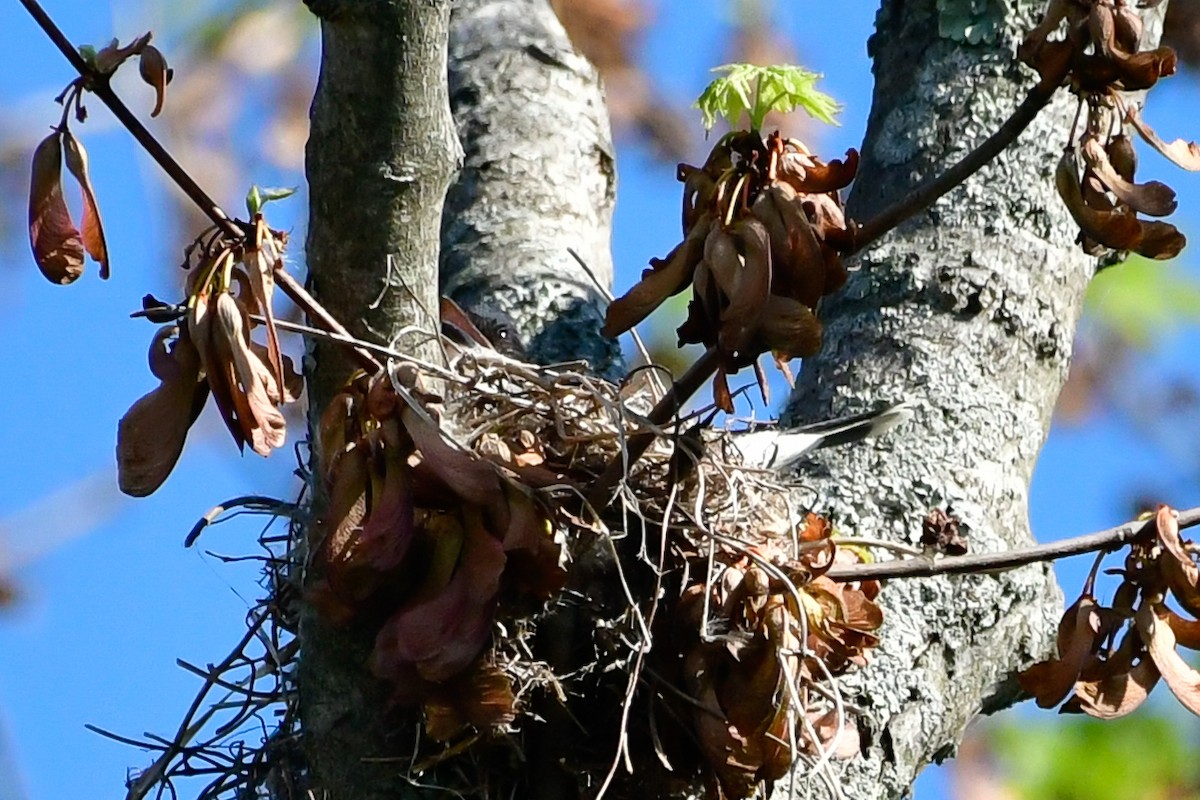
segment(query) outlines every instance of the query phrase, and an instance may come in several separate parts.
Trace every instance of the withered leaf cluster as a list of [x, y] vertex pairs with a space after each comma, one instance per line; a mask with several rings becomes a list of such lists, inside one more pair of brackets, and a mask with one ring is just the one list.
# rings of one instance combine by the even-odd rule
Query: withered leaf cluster
[[[1052, 0], [1040, 24], [1024, 40], [1018, 53], [1023, 61], [1038, 71], [1044, 82], [1066, 81], [1088, 109], [1086, 129], [1078, 142], [1070, 142], [1056, 169], [1056, 187], [1081, 231], [1078, 241], [1089, 255], [1100, 255], [1108, 250], [1132, 251], [1153, 259], [1175, 258], [1187, 242], [1172, 223], [1138, 218], [1167, 216], [1176, 209], [1175, 192], [1161, 182], [1134, 183], [1137, 160], [1131, 140], [1124, 134], [1123, 123], [1129, 123], [1146, 142], [1184, 169], [1200, 170], [1200, 147], [1181, 140], [1166, 144], [1141, 118], [1139, 112], [1122, 97], [1121, 92], [1145, 90], [1176, 71], [1176, 55], [1169, 47], [1141, 50], [1143, 23], [1134, 4], [1126, 0]], [[1064, 38], [1049, 39], [1065, 26]]]
[[[53, 283], [66, 284], [73, 282], [83, 274], [85, 253], [100, 265], [100, 278], [109, 278], [109, 257], [94, 188], [89, 177], [87, 151], [64, 123], [38, 144], [33, 156], [29, 205], [29, 234], [34, 258], [44, 276]], [[64, 197], [61, 174], [64, 157], [69, 171], [80, 185], [83, 201], [82, 231], [76, 226]]]
[[[1179, 647], [1200, 651], [1200, 571], [1194, 559], [1195, 544], [1181, 540], [1177, 512], [1164, 505], [1156, 513], [1153, 539], [1134, 541], [1122, 569], [1114, 570], [1122, 579], [1110, 606], [1102, 606], [1094, 595], [1091, 579], [1078, 600], [1065, 613], [1058, 628], [1057, 657], [1034, 665], [1018, 676], [1022, 688], [1034, 697], [1040, 707], [1049, 708], [1061, 704], [1060, 713], [1083, 713], [1106, 720], [1127, 715], [1140, 706], [1161, 679], [1188, 711], [1200, 715], [1200, 674], [1177, 652]], [[1183, 616], [1167, 606], [1170, 597], [1192, 618]]]
[[125, 63], [134, 56], [138, 56], [139, 66], [139, 77], [155, 90], [155, 104], [150, 117], [157, 117], [163, 108], [166, 87], [174, 77], [174, 72], [169, 67], [165, 57], [159, 49], [150, 44], [152, 33], [148, 32], [122, 47], [117, 39], [113, 39], [105, 46], [99, 50], [89, 46], [80, 47], [80, 53], [93, 69], [103, 76], [110, 77]]
[[[469, 725], [484, 730], [513, 721], [515, 700], [509, 677], [489, 658], [488, 648], [501, 599], [507, 608], [540, 603], [561, 588], [565, 575], [549, 512], [530, 489], [505, 474], [499, 464], [459, 447], [442, 433], [438, 420], [440, 398], [423, 390], [415, 371], [405, 368], [392, 378], [384, 374], [356, 376], [333, 400], [320, 423], [321, 473], [329, 504], [315, 531], [314, 547], [321, 576], [310, 598], [321, 613], [335, 625], [355, 621], [378, 629], [369, 668], [390, 685], [395, 704], [423, 707], [427, 733], [437, 741], [447, 741]], [[493, 451], [501, 464], [511, 451]]]
[[[86, 118], [86, 110], [82, 103], [82, 93], [92, 85], [88, 78], [80, 77], [67, 86], [56, 100], [63, 105], [63, 117], [51, 134], [38, 144], [32, 160], [28, 219], [30, 240], [35, 261], [46, 278], [55, 284], [70, 284], [83, 274], [85, 253], [100, 265], [100, 278], [109, 278], [109, 255], [94, 188], [89, 175], [87, 151], [69, 128], [68, 117], [73, 107], [77, 119], [82, 123]], [[140, 56], [140, 75], [156, 90], [156, 103], [152, 117], [161, 111], [166, 86], [173, 74], [161, 52], [149, 44], [152, 35], [148, 32], [123, 48], [116, 39], [99, 51], [88, 46], [80, 49], [85, 60], [100, 76], [109, 77], [123, 63], [135, 55]], [[64, 197], [61, 176], [63, 161], [81, 188], [83, 213], [81, 228], [76, 226]]]
[[[246, 240], [232, 245], [220, 240], [207, 246], [188, 273], [186, 314], [156, 332], [149, 355], [151, 371], [160, 381], [159, 386], [136, 402], [119, 422], [117, 442], [118, 480], [122, 492], [141, 497], [154, 492], [167, 478], [181, 454], [187, 434], [210, 394], [239, 450], [248, 444], [254, 452], [265, 456], [286, 443], [286, 423], [279, 406], [297, 401], [303, 384], [290, 359], [281, 352], [271, 310], [275, 269], [280, 268], [286, 235], [270, 229], [259, 214]], [[262, 319], [267, 332], [265, 345], [251, 339], [251, 313]]]
[[806, 550], [803, 557], [783, 565], [789, 581], [764, 568], [770, 554], [755, 548], [759, 558], [728, 556], [717, 580], [688, 587], [676, 608], [672, 636], [685, 690], [696, 702], [686, 707], [705, 767], [710, 798], [744, 798], [788, 773], [798, 752], [819, 753], [829, 751], [839, 758], [852, 758], [860, 749], [856, 724], [844, 711], [828, 704], [812, 687], [854, 665], [865, 665], [867, 650], [879, 643], [875, 632], [882, 623], [882, 611], [875, 601], [880, 589], [878, 582], [836, 583], [822, 575], [835, 563], [856, 563], [860, 559], [852, 551], [835, 548], [828, 522], [810, 513], [799, 535]]
[[734, 410], [726, 375], [756, 363], [759, 356], [770, 351], [781, 365], [793, 358], [813, 355], [820, 347], [822, 329], [816, 313], [819, 299], [841, 287], [847, 279], [841, 256], [852, 248], [853, 238], [847, 227], [839, 191], [853, 181], [859, 154], [851, 149], [844, 161], [824, 162], [799, 142], [772, 133], [765, 141], [754, 131], [727, 134], [715, 145], [703, 167], [680, 165], [677, 178], [684, 183], [682, 240], [665, 259], [653, 259], [639, 282], [609, 306], [603, 334], [614, 337], [638, 324], [669, 297], [691, 286], [693, 295], [685, 322], [677, 329], [680, 344], [699, 343], [716, 348], [720, 358], [714, 385], [715, 404], [728, 412]]

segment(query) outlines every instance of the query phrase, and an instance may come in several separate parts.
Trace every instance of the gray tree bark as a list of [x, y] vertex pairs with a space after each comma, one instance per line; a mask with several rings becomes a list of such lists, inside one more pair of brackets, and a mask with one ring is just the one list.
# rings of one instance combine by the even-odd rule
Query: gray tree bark
[[498, 311], [513, 319], [534, 360], [545, 363], [584, 358], [599, 372], [615, 377], [620, 367], [619, 349], [599, 336], [606, 304], [598, 286], [612, 286], [611, 219], [615, 195], [614, 157], [607, 113], [595, 68], [576, 52], [546, 0], [459, 0], [455, 6], [450, 42], [450, 101], [466, 157], [462, 174], [449, 193], [442, 223], [441, 292], [484, 316]]
[[[322, 51], [321, 72], [312, 110], [306, 169], [310, 191], [310, 220], [306, 254], [311, 288], [318, 300], [356, 336], [414, 352], [430, 347], [413, 339], [396, 341], [399, 332], [409, 326], [438, 330], [438, 298], [435, 279], [439, 250], [438, 231], [445, 192], [462, 158], [449, 110], [445, 76], [450, 0], [306, 0], [321, 21]], [[298, 679], [305, 747], [312, 786], [335, 800], [394, 798], [409, 788], [395, 762], [377, 760], [396, 758], [397, 721], [386, 716], [387, 692], [366, 668], [375, 633], [329, 626], [309, 608], [301, 620], [302, 651]], [[310, 416], [310, 441], [319, 441], [315, 430], [321, 414], [352, 370], [343, 350], [330, 345], [316, 345], [306, 360]], [[318, 481], [313, 481], [312, 517], [318, 520], [324, 508]], [[303, 577], [306, 588], [318, 577], [312, 570]]]
[[[921, 215], [863, 253], [846, 287], [824, 306], [825, 343], [819, 355], [806, 361], [787, 411], [791, 420], [810, 419], [871, 407], [880, 400], [915, 399], [918, 408], [914, 421], [872, 446], [849, 447], [822, 454], [803, 476], [817, 494], [815, 510], [832, 514], [841, 531], [916, 543], [927, 511], [950, 508], [968, 527], [973, 552], [1000, 550], [1030, 543], [1027, 487], [1067, 371], [1085, 291], [1097, 265], [1073, 244], [1077, 229], [1053, 187], [1053, 169], [1067, 140], [1076, 100], [1063, 91], [1004, 155]], [[1007, 707], [1018, 698], [1013, 673], [1049, 653], [1062, 607], [1060, 591], [1048, 566], [1032, 566], [1004, 574], [894, 581], [880, 594], [886, 618], [873, 663], [843, 681], [866, 714], [866, 757], [847, 763], [836, 779], [847, 798], [894, 798], [906, 795], [922, 767], [951, 756], [973, 716]], [[884, 0], [873, 41], [875, 90], [861, 166], [847, 210], [863, 221], [961, 158], [1001, 124], [1035, 79], [1013, 59], [1016, 46], [1046, 5], [1040, 0], [980, 3], [939, 0]], [[1157, 41], [1157, 22], [1147, 35]]]

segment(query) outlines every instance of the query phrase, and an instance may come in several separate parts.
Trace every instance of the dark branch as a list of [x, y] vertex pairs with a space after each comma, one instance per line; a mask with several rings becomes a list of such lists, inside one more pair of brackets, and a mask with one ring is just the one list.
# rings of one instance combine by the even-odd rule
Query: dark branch
[[960, 184], [995, 158], [1022, 133], [1048, 103], [1065, 78], [1068, 70], [1065, 65], [1061, 71], [1038, 82], [1008, 119], [991, 136], [949, 169], [931, 179], [907, 196], [868, 220], [855, 231], [854, 252], [858, 252], [908, 219], [932, 206], [937, 200]]
[[[1133, 521], [1102, 531], [1060, 541], [995, 553], [982, 553], [936, 559], [919, 558], [834, 567], [824, 574], [832, 580], [842, 582], [901, 578], [915, 578], [949, 574], [975, 574], [1008, 570], [1034, 563], [1100, 551], [1112, 551], [1138, 539], [1154, 537], [1155, 523], [1154, 518], [1144, 521]], [[1180, 529], [1200, 525], [1200, 507], [1178, 512]]]

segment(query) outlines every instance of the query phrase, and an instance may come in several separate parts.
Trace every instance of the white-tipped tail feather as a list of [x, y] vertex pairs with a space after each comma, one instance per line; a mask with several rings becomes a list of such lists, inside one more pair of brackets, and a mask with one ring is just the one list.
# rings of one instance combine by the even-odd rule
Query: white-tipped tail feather
[[910, 419], [913, 413], [913, 406], [906, 400], [879, 411], [852, 415], [832, 420], [808, 424], [792, 428], [756, 431], [733, 436], [733, 443], [741, 453], [744, 465], [758, 468], [778, 470], [786, 469], [815, 449], [855, 442], [879, 435]]

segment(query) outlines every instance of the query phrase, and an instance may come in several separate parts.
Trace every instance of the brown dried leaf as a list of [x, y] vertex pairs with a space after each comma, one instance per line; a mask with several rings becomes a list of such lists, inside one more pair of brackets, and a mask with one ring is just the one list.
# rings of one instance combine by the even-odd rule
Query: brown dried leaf
[[244, 310], [234, 297], [227, 292], [220, 292], [216, 298], [212, 333], [217, 357], [229, 377], [233, 404], [244, 437], [256, 453], [265, 456], [286, 443], [286, 421], [270, 396], [267, 387], [274, 379], [250, 349], [249, 338], [249, 322]]
[[765, 225], [770, 237], [773, 266], [772, 293], [795, 300], [813, 309], [825, 292], [825, 257], [817, 233], [804, 211], [801, 199], [788, 184], [778, 183], [761, 192], [752, 207], [752, 214]]
[[1188, 142], [1182, 139], [1177, 139], [1169, 143], [1165, 142], [1150, 126], [1143, 121], [1137, 109], [1131, 107], [1128, 111], [1127, 118], [1144, 140], [1170, 160], [1179, 166], [1190, 171], [1200, 171], [1200, 147], [1194, 142]]
[[1085, 203], [1073, 151], [1067, 149], [1060, 160], [1056, 172], [1056, 186], [1068, 210], [1086, 236], [1107, 247], [1117, 250], [1134, 250], [1142, 238], [1142, 225], [1131, 212], [1125, 214], [1094, 209]]
[[436, 682], [445, 681], [461, 673], [479, 654], [490, 635], [495, 604], [505, 563], [504, 544], [487, 532], [478, 513], [468, 514], [470, 508], [464, 510], [464, 539], [460, 559], [453, 576], [443, 590], [429, 598], [419, 598], [405, 605], [385, 622], [378, 633], [370, 663], [373, 674], [385, 678], [394, 674], [403, 674], [408, 666], [415, 667], [421, 678]]
[[37, 264], [47, 279], [56, 284], [69, 284], [83, 273], [85, 248], [79, 231], [75, 226], [63, 196], [61, 180], [62, 153], [61, 132], [55, 131], [44, 139], [35, 150], [32, 163], [29, 209], [29, 231], [32, 249]]
[[859, 163], [859, 152], [853, 148], [846, 150], [845, 160], [833, 160], [827, 164], [818, 158], [812, 157], [805, 159], [809, 164], [798, 163], [797, 153], [786, 153], [780, 158], [779, 178], [789, 184], [800, 194], [820, 194], [837, 191], [849, 185], [855, 177]]
[[1156, 514], [1156, 524], [1157, 536], [1164, 549], [1159, 561], [1163, 578], [1180, 605], [1194, 615], [1200, 616], [1200, 569], [1192, 558], [1191, 553], [1184, 546], [1180, 536], [1177, 513], [1170, 507], [1162, 504]]
[[1116, 23], [1112, 7], [1101, 3], [1094, 3], [1091, 7], [1087, 22], [1092, 42], [1096, 45], [1096, 50], [1111, 58], [1119, 54], [1115, 53], [1116, 39]]
[[[399, 566], [407, 554], [414, 538], [415, 511], [410, 471], [406, 462], [406, 455], [384, 445], [382, 454], [376, 456], [375, 470], [379, 479], [372, 482], [369, 515], [362, 527], [361, 533], [354, 547], [354, 556], [356, 561], [378, 572], [387, 572]], [[386, 420], [384, 424], [398, 425], [394, 420]]]
[[1174, 258], [1179, 255], [1186, 245], [1187, 239], [1173, 224], [1161, 221], [1141, 221], [1142, 239], [1135, 249], [1140, 255], [1158, 260], [1166, 260]]
[[[167, 478], [180, 457], [188, 432], [207, 396], [207, 387], [200, 379], [200, 357], [184, 330], [173, 325], [158, 330], [150, 346], [148, 358], [152, 372], [161, 380], [160, 385], [133, 404], [118, 423], [117, 444], [118, 485], [123, 493], [141, 498], [153, 493]], [[178, 337], [168, 347], [168, 341], [173, 335]]]
[[488, 507], [503, 502], [501, 482], [496, 469], [491, 463], [449, 443], [435, 421], [421, 410], [416, 409], [406, 403], [400, 411], [401, 422], [420, 454], [422, 461], [444, 485], [465, 501]]
[[685, 164], [680, 164], [676, 176], [684, 185], [682, 208], [682, 230], [685, 237], [692, 228], [699, 220], [704, 211], [713, 207], [717, 188], [715, 180], [707, 169], [698, 168]]
[[356, 391], [355, 383], [351, 382], [334, 396], [322, 414], [318, 429], [320, 473], [327, 482], [332, 480], [336, 462], [346, 446], [358, 436], [356, 425], [357, 412], [361, 404], [361, 393]]
[[1153, 660], [1143, 654], [1139, 663], [1135, 666], [1133, 662], [1142, 640], [1132, 632], [1127, 634], [1116, 652], [1097, 671], [1087, 670], [1088, 674], [1075, 684], [1074, 695], [1062, 709], [1062, 713], [1073, 713], [1079, 711], [1100, 719], [1114, 719], [1127, 715], [1138, 708], [1157, 684], [1160, 674]]
[[250, 341], [250, 350], [260, 363], [261, 367], [260, 374], [269, 379], [266, 384], [267, 393], [272, 402], [278, 405], [296, 402], [303, 392], [304, 386], [303, 376], [296, 370], [294, 363], [288, 355], [280, 355], [283, 374], [282, 392], [274, 379], [269, 348], [255, 341]]
[[1090, 137], [1083, 142], [1082, 152], [1085, 160], [1099, 179], [1119, 200], [1141, 213], [1153, 216], [1167, 216], [1176, 210], [1177, 205], [1175, 192], [1168, 186], [1158, 181], [1150, 181], [1144, 184], [1134, 184], [1124, 179], [1117, 171], [1109, 159], [1106, 150], [1097, 139]]
[[512, 722], [515, 718], [515, 699], [510, 678], [498, 666], [480, 662], [433, 693], [423, 704], [426, 733], [436, 741], [447, 742], [469, 725], [480, 731], [486, 731]]
[[163, 108], [166, 87], [170, 82], [173, 76], [173, 71], [167, 65], [166, 59], [158, 49], [152, 45], [148, 45], [142, 50], [139, 61], [139, 73], [142, 79], [155, 90], [156, 98], [155, 106], [151, 113], [151, 117], [157, 117]]
[[1200, 715], [1200, 674], [1183, 660], [1176, 650], [1176, 638], [1161, 606], [1157, 608], [1145, 602], [1135, 615], [1135, 624], [1156, 666], [1172, 692], [1186, 708], [1194, 714]]
[[1117, 46], [1129, 53], [1134, 53], [1138, 52], [1144, 25], [1140, 16], [1134, 8], [1129, 5], [1118, 5], [1115, 10], [1114, 18], [1115, 24], [1115, 41]]
[[1082, 595], [1064, 614], [1059, 625], [1057, 639], [1058, 657], [1041, 662], [1018, 674], [1018, 681], [1023, 690], [1034, 697], [1041, 708], [1051, 708], [1063, 701], [1071, 691], [1102, 638], [1102, 621], [1093, 597]]
[[255, 247], [246, 249], [243, 255], [243, 261], [249, 280], [250, 292], [259, 313], [264, 317], [268, 343], [268, 364], [276, 387], [284, 384], [285, 374], [272, 305], [275, 269], [280, 266], [281, 256], [279, 244], [261, 217], [257, 215], [255, 221]]
[[236, 416], [232, 396], [236, 387], [231, 388], [229, 371], [220, 361], [213, 339], [213, 313], [210, 309], [211, 298], [206, 294], [194, 298], [189, 308], [188, 325], [190, 336], [200, 355], [204, 374], [209, 385], [212, 396], [224, 423], [239, 450], [243, 450], [245, 441], [241, 425]]
[[838, 715], [835, 708], [825, 712], [810, 712], [808, 716], [818, 740], [817, 742], [810, 742], [805, 738], [805, 749], [813, 755], [831, 751], [832, 757], [839, 760], [847, 760], [858, 756], [862, 750], [862, 738], [857, 726], [851, 719], [844, 719], [841, 727], [840, 736], [838, 730]]
[[365, 441], [350, 443], [337, 460], [330, 481], [328, 506], [320, 528], [323, 536], [322, 551], [325, 559], [331, 570], [336, 572], [354, 561], [354, 549], [367, 516], [367, 507], [370, 484], [370, 461]]
[[692, 711], [693, 728], [699, 746], [709, 768], [715, 776], [725, 797], [738, 798], [748, 797], [757, 785], [755, 765], [746, 762], [744, 755], [746, 743], [736, 728], [727, 721], [718, 701], [713, 675], [717, 670], [715, 659], [701, 647], [695, 647], [685, 655], [683, 671], [688, 692], [697, 702]]
[[721, 313], [721, 328], [718, 338], [719, 346], [738, 362], [757, 357], [758, 351], [745, 351], [762, 320], [770, 292], [772, 273], [770, 246], [767, 230], [762, 223], [752, 217], [736, 222], [731, 231], [732, 239], [740, 245], [742, 257], [728, 305]]
[[1171, 610], [1164, 607], [1159, 610], [1174, 634], [1178, 645], [1193, 650], [1200, 650], [1200, 621], [1183, 617]]
[[711, 218], [707, 213], [702, 215], [681, 243], [675, 247], [664, 260], [652, 259], [650, 268], [644, 271], [641, 280], [608, 307], [602, 335], [611, 338], [629, 330], [643, 320], [669, 297], [679, 293], [691, 283], [694, 271], [703, 256], [704, 246]]
[[1111, 139], [1106, 148], [1106, 153], [1111, 164], [1118, 174], [1127, 181], [1133, 182], [1137, 164], [1137, 155], [1131, 139], [1122, 133]]
[[812, 356], [820, 349], [823, 329], [819, 320], [808, 307], [790, 298], [771, 295], [768, 299], [762, 314], [761, 326], [757, 332], [765, 349], [788, 359]]
[[82, 241], [87, 252], [99, 265], [99, 274], [102, 279], [107, 279], [110, 275], [107, 246], [93, 186], [88, 171], [88, 157], [85, 149], [69, 130], [63, 130], [63, 138], [66, 144], [65, 158], [68, 169], [80, 184], [83, 200]]

